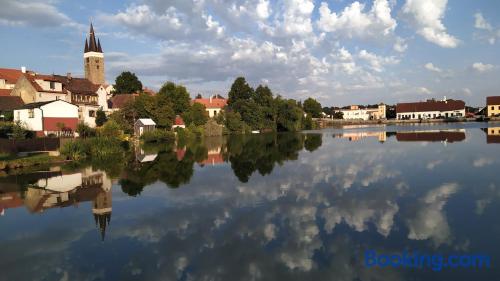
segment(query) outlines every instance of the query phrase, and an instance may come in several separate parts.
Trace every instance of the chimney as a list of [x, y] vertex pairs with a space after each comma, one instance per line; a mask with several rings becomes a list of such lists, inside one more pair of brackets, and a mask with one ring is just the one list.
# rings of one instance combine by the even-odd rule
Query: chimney
[[444, 96], [443, 101], [445, 101], [446, 103], [447, 99], [446, 96]]
[[212, 102], [212, 97], [214, 96], [210, 95], [209, 103], [211, 104]]
[[26, 73], [26, 68], [27, 67], [23, 66], [22, 65], [21, 70], [22, 73]]
[[70, 72], [68, 72], [67, 75], [67, 79], [70, 80], [71, 80], [72, 76]]

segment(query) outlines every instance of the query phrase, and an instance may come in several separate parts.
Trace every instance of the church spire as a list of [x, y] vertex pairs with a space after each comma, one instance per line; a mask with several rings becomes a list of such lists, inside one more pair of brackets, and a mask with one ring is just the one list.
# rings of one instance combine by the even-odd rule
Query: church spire
[[98, 39], [97, 50], [98, 52], [102, 53], [103, 52], [102, 49], [100, 42], [100, 39]]
[[98, 52], [102, 53], [102, 49], [100, 46], [100, 42], [96, 41], [95, 34], [92, 22], [90, 25], [89, 37], [88, 42], [88, 48], [85, 49], [85, 52]]
[[90, 52], [89, 51], [88, 44], [87, 37], [85, 41], [84, 53]]

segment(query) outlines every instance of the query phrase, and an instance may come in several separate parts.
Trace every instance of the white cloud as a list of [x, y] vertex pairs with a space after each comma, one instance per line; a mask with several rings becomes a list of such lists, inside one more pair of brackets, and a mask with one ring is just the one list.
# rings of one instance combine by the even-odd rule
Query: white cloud
[[26, 1], [8, 0], [1, 1], [0, 18], [0, 24], [6, 25], [23, 26], [29, 25], [36, 27], [56, 27], [63, 26], [74, 27], [82, 29], [85, 27], [75, 22], [66, 15], [58, 10], [58, 9], [52, 2], [34, 1], [30, 0]]
[[371, 10], [365, 12], [365, 4], [358, 3], [357, 1], [348, 6], [339, 14], [332, 12], [326, 2], [322, 2], [319, 9], [320, 17], [316, 23], [319, 29], [326, 32], [331, 32], [337, 34], [341, 34], [349, 38], [378, 38], [380, 35], [387, 36], [391, 35], [394, 31], [397, 25], [396, 20], [391, 15], [391, 6], [387, 0], [374, 0]]
[[489, 71], [493, 69], [494, 67], [494, 65], [490, 64], [485, 64], [481, 62], [475, 62], [477, 63], [473, 63], [472, 67], [475, 71], [480, 72], [480, 73]]
[[478, 29], [488, 30], [491, 31], [492, 29], [492, 27], [490, 23], [486, 21], [486, 20], [480, 12], [476, 12], [474, 16], [475, 18], [475, 22], [474, 27]]
[[408, 47], [408, 43], [407, 45], [406, 40], [400, 37], [396, 37], [396, 42], [394, 44], [393, 49], [398, 52], [403, 53], [401, 52], [405, 52]]
[[259, 0], [259, 2], [256, 7], [256, 12], [257, 16], [261, 19], [267, 19], [270, 15], [271, 14], [270, 5], [269, 1], [265, 0]]
[[403, 13], [410, 17], [412, 22], [417, 29], [417, 33], [424, 37], [426, 40], [444, 48], [454, 48], [458, 46], [459, 40], [453, 36], [447, 33], [446, 28], [442, 22], [445, 12], [447, 4], [447, 0], [407, 0], [402, 9]]
[[432, 91], [425, 87], [419, 87], [415, 89], [417, 90], [416, 91], [422, 94], [424, 94], [428, 95], [432, 94]]
[[428, 70], [434, 72], [441, 73], [442, 71], [443, 70], [435, 66], [431, 63], [427, 63], [423, 66]]
[[384, 66], [387, 65], [392, 65], [397, 64], [401, 61], [392, 56], [388, 57], [384, 57], [376, 55], [365, 50], [361, 50], [359, 53], [359, 58], [364, 60], [368, 62], [373, 70], [377, 72], [381, 72], [384, 70]]

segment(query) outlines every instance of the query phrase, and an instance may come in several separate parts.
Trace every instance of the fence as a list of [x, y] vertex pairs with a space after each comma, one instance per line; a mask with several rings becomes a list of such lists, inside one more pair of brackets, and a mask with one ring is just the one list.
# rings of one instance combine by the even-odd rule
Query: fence
[[18, 140], [4, 139], [0, 139], [0, 152], [7, 153], [32, 152], [37, 151], [57, 151], [64, 142], [64, 139], [56, 138], [33, 138], [35, 139]]

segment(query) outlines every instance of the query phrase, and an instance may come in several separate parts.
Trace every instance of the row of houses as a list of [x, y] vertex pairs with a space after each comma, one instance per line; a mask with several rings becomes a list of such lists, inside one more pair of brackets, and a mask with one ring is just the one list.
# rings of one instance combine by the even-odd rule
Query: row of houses
[[[466, 106], [465, 102], [461, 100], [447, 99], [445, 96], [442, 100], [430, 99], [425, 101], [404, 103], [398, 103], [395, 108], [396, 115], [395, 118], [399, 120], [411, 120], [434, 119], [460, 118], [467, 117]], [[377, 106], [365, 107], [355, 105], [345, 108], [337, 109], [334, 111], [343, 113], [343, 119], [350, 120], [376, 120], [387, 119], [386, 113], [387, 109], [386, 105], [382, 103]], [[487, 117], [500, 117], [500, 96], [492, 96], [486, 98], [486, 107], [479, 110], [479, 113]]]

